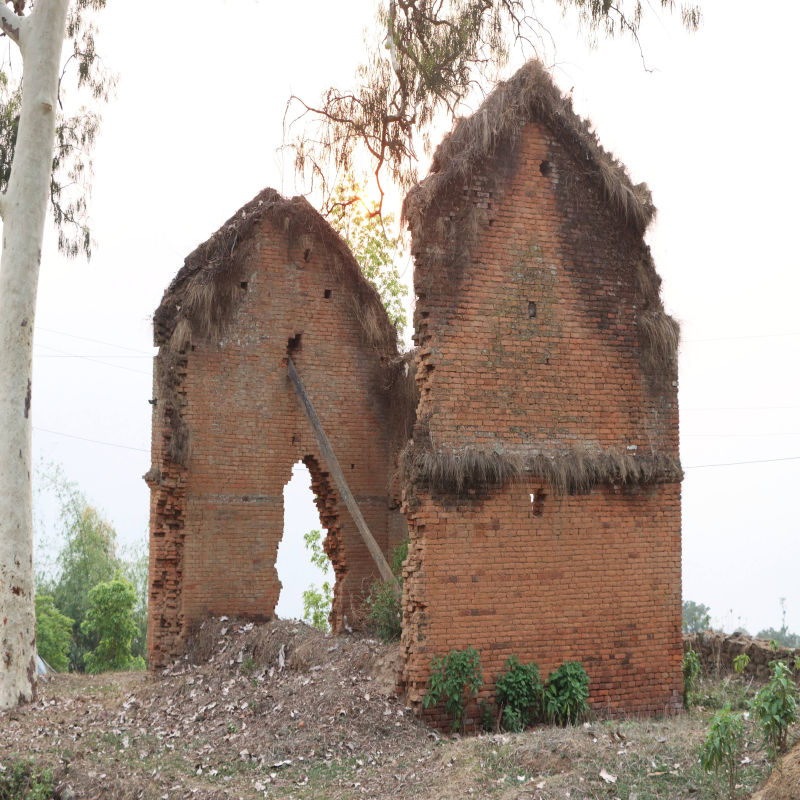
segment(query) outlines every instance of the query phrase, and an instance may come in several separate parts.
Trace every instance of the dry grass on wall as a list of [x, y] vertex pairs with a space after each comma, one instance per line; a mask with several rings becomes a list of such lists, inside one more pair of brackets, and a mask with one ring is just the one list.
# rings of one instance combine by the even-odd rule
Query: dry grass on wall
[[499, 488], [510, 482], [528, 477], [544, 479], [555, 495], [587, 494], [599, 485], [615, 485], [627, 490], [658, 483], [680, 481], [684, 475], [678, 459], [662, 453], [637, 455], [612, 448], [571, 447], [555, 453], [486, 451], [471, 447], [454, 450], [435, 450], [425, 447], [416, 447], [412, 441], [401, 454], [401, 466], [406, 483], [438, 494], [460, 498], [475, 492], [480, 493]]

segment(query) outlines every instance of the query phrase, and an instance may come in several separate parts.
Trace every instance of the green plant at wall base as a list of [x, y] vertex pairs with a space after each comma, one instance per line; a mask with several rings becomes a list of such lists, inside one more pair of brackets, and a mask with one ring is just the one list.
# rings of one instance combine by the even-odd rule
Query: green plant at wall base
[[721, 773], [726, 773], [728, 778], [729, 796], [733, 799], [735, 791], [740, 749], [743, 734], [743, 724], [740, 716], [731, 712], [730, 705], [726, 706], [712, 717], [707, 738], [701, 747], [700, 756], [700, 762], [703, 769], [707, 772], [715, 772], [718, 778]]
[[505, 671], [498, 676], [496, 683], [497, 699], [502, 708], [502, 725], [505, 730], [520, 732], [532, 722], [532, 709], [541, 709], [542, 705], [543, 687], [541, 682], [537, 665], [532, 662], [527, 665], [521, 664], [516, 656], [510, 656], [506, 663]]
[[53, 795], [53, 777], [52, 770], [48, 768], [40, 770], [32, 760], [19, 760], [9, 764], [0, 775], [0, 800], [49, 800]]
[[[365, 601], [368, 629], [382, 641], [389, 642], [399, 639], [402, 632], [402, 615], [400, 603], [401, 595], [395, 582], [376, 581], [372, 585]], [[402, 567], [408, 553], [409, 540], [405, 539], [394, 548], [391, 561], [391, 569], [398, 582], [402, 587]]]
[[588, 700], [590, 680], [585, 670], [580, 662], [566, 662], [550, 673], [544, 692], [544, 710], [547, 716], [551, 721], [563, 726], [569, 723], [573, 724], [586, 716], [589, 711]]
[[683, 704], [685, 709], [689, 709], [694, 703], [696, 699], [696, 689], [698, 681], [702, 671], [702, 667], [697, 653], [694, 650], [690, 649], [684, 653], [682, 664], [684, 691]]
[[742, 674], [750, 663], [750, 659], [749, 655], [745, 653], [740, 653], [742, 654], [737, 655], [733, 660], [734, 669], [737, 674]]
[[477, 696], [478, 692], [483, 685], [483, 675], [478, 652], [473, 647], [465, 650], [452, 650], [442, 658], [434, 659], [431, 663], [431, 674], [429, 680], [429, 690], [422, 701], [425, 709], [431, 708], [444, 699], [446, 712], [451, 718], [453, 730], [464, 730], [466, 701]]
[[759, 723], [771, 758], [787, 749], [788, 728], [798, 719], [798, 690], [794, 683], [790, 667], [782, 661], [770, 661], [771, 676], [767, 685], [760, 690], [754, 699], [752, 707], [753, 713]]

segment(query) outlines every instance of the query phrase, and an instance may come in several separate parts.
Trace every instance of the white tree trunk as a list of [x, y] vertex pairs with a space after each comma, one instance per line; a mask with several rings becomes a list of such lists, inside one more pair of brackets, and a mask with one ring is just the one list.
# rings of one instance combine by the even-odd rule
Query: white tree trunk
[[12, 29], [23, 55], [23, 91], [17, 142], [8, 189], [0, 204], [3, 219], [2, 259], [0, 263], [0, 709], [6, 709], [35, 698], [36, 684], [31, 467], [31, 423], [30, 419], [33, 327], [44, 224], [47, 210], [53, 152], [59, 68], [69, 0], [39, 0], [28, 18], [13, 18], [3, 0], [2, 29]]

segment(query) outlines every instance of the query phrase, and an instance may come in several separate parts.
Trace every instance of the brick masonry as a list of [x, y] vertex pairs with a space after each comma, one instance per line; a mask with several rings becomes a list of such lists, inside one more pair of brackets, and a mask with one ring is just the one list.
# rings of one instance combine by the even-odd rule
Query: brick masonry
[[[457, 453], [468, 447], [503, 453], [557, 453], [575, 445], [637, 453], [679, 453], [676, 382], [645, 374], [637, 329], [637, 270], [649, 255], [640, 237], [612, 215], [600, 189], [544, 125], [529, 122], [513, 152], [498, 152], [473, 172], [468, 183], [436, 202], [414, 235], [417, 365], [420, 395], [415, 436], [428, 438], [434, 449]], [[674, 482], [630, 490], [611, 485], [597, 487], [590, 494], [558, 496], [541, 480], [530, 474], [522, 481], [461, 497], [434, 496], [423, 487], [406, 486], [406, 509], [411, 535], [410, 555], [405, 567], [404, 623], [405, 681], [411, 702], [419, 703], [425, 694], [431, 658], [471, 646], [479, 650], [486, 680], [483, 696], [492, 697], [494, 680], [510, 655], [536, 662], [544, 674], [566, 660], [581, 660], [590, 676], [590, 701], [595, 710], [614, 713], [653, 713], [679, 710], [682, 692], [680, 485]], [[442, 268], [448, 228], [478, 217], [471, 257]]]
[[[286, 221], [268, 214], [240, 238], [229, 236], [237, 256], [218, 306], [232, 309], [218, 333], [185, 337], [173, 348], [157, 311], [156, 337], [161, 349], [156, 371], [151, 485], [150, 664], [158, 668], [180, 654], [191, 626], [208, 614], [272, 617], [280, 588], [274, 565], [283, 526], [282, 489], [299, 459], [309, 466], [335, 572], [334, 629], [359, 618], [360, 599], [377, 572], [337, 494], [286, 376], [287, 350], [294, 359], [368, 523], [387, 557], [408, 528], [411, 547], [403, 571], [403, 681], [411, 703], [420, 707], [433, 659], [455, 648], [477, 647], [487, 682], [481, 696], [491, 699], [496, 678], [510, 655], [537, 662], [544, 675], [563, 661], [580, 660], [590, 676], [590, 702], [598, 712], [647, 714], [678, 711], [682, 703], [680, 481], [674, 472], [631, 486], [608, 477], [581, 495], [557, 491], [532, 469], [505, 484], [475, 484], [452, 496], [397, 471], [397, 452], [408, 436], [398, 421], [398, 393], [387, 390], [387, 364], [398, 356], [371, 344], [358, 296], [317, 216], [299, 239]], [[419, 397], [412, 439], [434, 454], [474, 451], [519, 458], [615, 452], [638, 457], [663, 456], [678, 464], [677, 375], [673, 365], [654, 366], [643, 339], [642, 315], [661, 313], [657, 278], [640, 227], [626, 223], [598, 179], [599, 166], [579, 157], [562, 135], [543, 122], [529, 120], [512, 140], [477, 162], [411, 221], [415, 270], [415, 367]], [[175, 313], [223, 273], [202, 277], [172, 305]], [[251, 202], [215, 236], [230, 230], [255, 207]], [[214, 249], [214, 237], [205, 248], [223, 259], [228, 247]], [[431, 722], [445, 724], [438, 709], [428, 713]]]
[[256, 619], [271, 619], [282, 587], [274, 567], [284, 523], [283, 489], [296, 462], [303, 461], [309, 468], [322, 524], [328, 531], [324, 544], [336, 574], [332, 621], [335, 629], [358, 613], [362, 593], [376, 577], [376, 569], [321, 460], [314, 437], [287, 376], [287, 352], [291, 340], [293, 358], [372, 533], [387, 552], [397, 538], [398, 501], [389, 498], [389, 476], [392, 470], [387, 402], [379, 387], [382, 378], [380, 356], [368, 344], [353, 312], [350, 288], [330, 262], [333, 256], [315, 239], [293, 249], [284, 229], [265, 219], [250, 236], [239, 256], [245, 265], [239, 304], [219, 339], [195, 338], [176, 361], [178, 412], [188, 431], [189, 445], [185, 467], [170, 459], [169, 442], [175, 433], [164, 417], [169, 412], [158, 398], [154, 411], [153, 464], [158, 466], [147, 475], [152, 489], [149, 646], [152, 666], [158, 668], [180, 654], [192, 625], [210, 614], [240, 615]]

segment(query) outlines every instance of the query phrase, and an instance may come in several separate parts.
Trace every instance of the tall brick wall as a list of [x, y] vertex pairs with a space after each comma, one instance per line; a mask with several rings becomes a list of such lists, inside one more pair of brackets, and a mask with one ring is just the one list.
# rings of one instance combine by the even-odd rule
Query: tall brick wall
[[[165, 419], [164, 385], [156, 382], [157, 404], [154, 411], [151, 523], [151, 578], [149, 642], [152, 666], [159, 667], [179, 654], [192, 623], [214, 613], [265, 619], [272, 617], [282, 587], [274, 567], [284, 524], [283, 490], [295, 463], [302, 460], [309, 468], [322, 523], [328, 530], [325, 546], [337, 574], [332, 619], [335, 629], [359, 607], [362, 593], [378, 575], [369, 553], [337, 493], [287, 375], [287, 348], [292, 340], [292, 356], [368, 525], [383, 551], [390, 552], [390, 531], [397, 528], [388, 487], [393, 465], [382, 359], [368, 342], [354, 312], [352, 288], [332, 262], [336, 254], [309, 233], [298, 243], [290, 240], [280, 220], [263, 219], [239, 247], [239, 303], [219, 337], [194, 337], [171, 367], [178, 388], [172, 400], [189, 435], [183, 466], [170, 457], [169, 445], [176, 428]], [[162, 356], [170, 357], [167, 342]]]
[[[678, 429], [676, 376], [647, 370], [636, 315], [645, 309], [640, 283], [651, 262], [641, 236], [612, 212], [592, 170], [574, 158], [546, 126], [529, 121], [515, 145], [486, 158], [456, 190], [439, 196], [412, 228], [415, 261], [417, 373], [421, 397], [414, 437], [436, 453], [460, 454], [468, 448], [506, 456], [557, 455], [579, 448], [588, 453], [609, 450], [638, 457], [660, 454], [678, 459]], [[530, 473], [506, 486], [485, 486], [457, 496], [439, 494], [424, 485], [407, 485], [405, 505], [412, 540], [405, 569], [404, 616], [405, 680], [413, 703], [424, 697], [431, 659], [455, 648], [476, 647], [481, 655], [488, 695], [509, 654], [536, 661], [545, 673], [565, 660], [582, 660], [591, 680], [590, 702], [598, 710], [653, 713], [679, 708], [681, 687], [680, 485], [676, 482], [629, 488], [601, 484], [587, 494], [557, 495], [541, 478]], [[447, 259], [459, 238], [472, 244], [460, 257]]]

